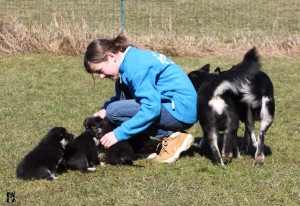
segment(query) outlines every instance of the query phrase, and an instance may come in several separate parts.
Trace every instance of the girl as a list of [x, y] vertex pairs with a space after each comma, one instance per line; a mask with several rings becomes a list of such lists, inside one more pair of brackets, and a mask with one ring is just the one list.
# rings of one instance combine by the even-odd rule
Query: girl
[[116, 38], [110, 39], [97, 39], [93, 41], [88, 45], [84, 58], [84, 65], [87, 72], [92, 73], [97, 73], [101, 79], [106, 78], [117, 80], [116, 85], [116, 95], [104, 104], [101, 110], [93, 114], [102, 118], [106, 117], [113, 123], [119, 125], [113, 132], [108, 133], [101, 138], [101, 143], [106, 149], [117, 142], [128, 139], [136, 135], [144, 135], [155, 136], [163, 139], [160, 153], [154, 158], [159, 162], [171, 163], [177, 160], [182, 152], [190, 148], [194, 141], [194, 137], [183, 131], [189, 128], [197, 121], [196, 114], [196, 103], [197, 95], [193, 86], [188, 77], [178, 65], [165, 56], [155, 52], [144, 50], [128, 45], [128, 40], [121, 32]]

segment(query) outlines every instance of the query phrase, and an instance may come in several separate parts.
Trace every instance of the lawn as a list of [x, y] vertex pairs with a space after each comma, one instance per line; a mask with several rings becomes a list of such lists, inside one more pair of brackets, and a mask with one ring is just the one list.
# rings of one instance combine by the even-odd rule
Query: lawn
[[[97, 77], [94, 84], [92, 76], [84, 71], [81, 56], [44, 55], [0, 55], [0, 62], [1, 73], [0, 78], [0, 118], [1, 122], [0, 149], [0, 172], [1, 204], [5, 205], [7, 193], [15, 192], [16, 205], [166, 205], [294, 205], [300, 205], [300, 178], [299, 174], [300, 158], [300, 91], [300, 73], [299, 69], [300, 58], [278, 58], [262, 57], [263, 70], [267, 72], [274, 83], [276, 105], [275, 120], [268, 132], [265, 140], [266, 152], [265, 164], [259, 168], [252, 165], [254, 161], [251, 155], [244, 155], [239, 159], [235, 159], [223, 169], [219, 166], [212, 164], [208, 156], [200, 156], [197, 145], [202, 136], [202, 132], [198, 123], [188, 131], [196, 137], [196, 142], [188, 152], [183, 153], [180, 159], [173, 164], [161, 164], [145, 159], [135, 161], [135, 167], [106, 166], [102, 167], [98, 166], [96, 173], [84, 174], [74, 171], [69, 171], [61, 175], [54, 181], [24, 181], [16, 179], [15, 174], [16, 167], [21, 158], [36, 145], [49, 129], [55, 126], [63, 126], [76, 135], [83, 131], [82, 121], [99, 109], [105, 100], [113, 94], [113, 82], [109, 80], [100, 81]], [[210, 62], [213, 68], [219, 66], [226, 69], [239, 62], [243, 56], [238, 57], [172, 58], [184, 69], [186, 73]], [[243, 135], [243, 125], [240, 126], [239, 137]]]

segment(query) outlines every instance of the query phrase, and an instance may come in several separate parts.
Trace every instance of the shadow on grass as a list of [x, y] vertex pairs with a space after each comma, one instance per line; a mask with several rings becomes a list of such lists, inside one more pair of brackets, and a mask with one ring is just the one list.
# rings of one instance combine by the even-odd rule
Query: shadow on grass
[[[187, 156], [191, 157], [195, 156], [195, 153], [198, 153], [208, 159], [213, 163], [215, 163], [212, 152], [210, 146], [206, 143], [200, 151], [199, 144], [203, 137], [195, 137], [195, 144], [187, 151], [182, 153], [182, 156]], [[251, 156], [254, 160], [255, 154], [255, 148], [251, 145], [250, 144], [249, 149], [247, 154], [240, 154], [243, 156]], [[223, 134], [220, 134], [218, 137], [218, 146], [220, 151], [222, 150], [223, 140]], [[272, 151], [270, 147], [266, 145], [264, 145], [264, 152], [265, 156], [268, 156], [272, 154]], [[243, 137], [238, 137], [238, 144], [241, 152], [241, 148]]]

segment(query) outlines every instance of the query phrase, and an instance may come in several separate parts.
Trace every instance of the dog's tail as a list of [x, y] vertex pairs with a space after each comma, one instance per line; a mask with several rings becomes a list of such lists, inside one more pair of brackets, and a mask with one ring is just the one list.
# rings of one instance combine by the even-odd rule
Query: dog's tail
[[230, 69], [225, 72], [218, 73], [220, 74], [218, 75], [223, 75], [223, 80], [216, 89], [214, 93], [214, 96], [223, 95], [226, 91], [230, 91], [236, 94], [240, 93], [244, 90], [249, 86], [249, 80], [254, 77], [255, 73], [256, 73], [260, 70], [260, 66], [259, 59], [256, 48], [255, 47], [251, 49], [244, 55], [243, 61], [236, 65], [235, 65]]

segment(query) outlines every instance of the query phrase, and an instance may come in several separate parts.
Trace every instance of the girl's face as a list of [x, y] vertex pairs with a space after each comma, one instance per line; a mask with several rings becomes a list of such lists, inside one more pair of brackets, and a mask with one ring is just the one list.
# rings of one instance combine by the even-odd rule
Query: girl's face
[[108, 60], [98, 63], [93, 62], [89, 62], [89, 65], [92, 73], [97, 73], [101, 79], [106, 78], [112, 79], [115, 80], [118, 78], [119, 70], [120, 63], [119, 62], [116, 55], [112, 53], [108, 53]]

